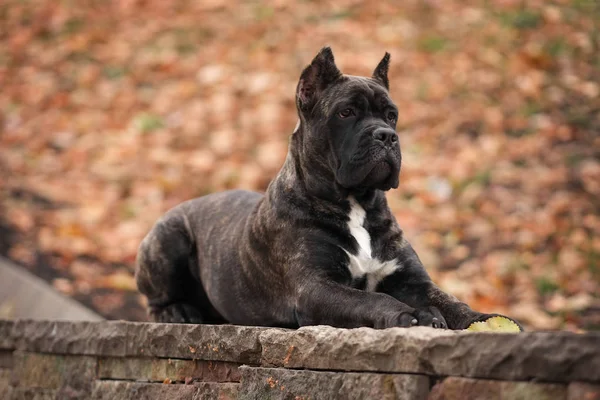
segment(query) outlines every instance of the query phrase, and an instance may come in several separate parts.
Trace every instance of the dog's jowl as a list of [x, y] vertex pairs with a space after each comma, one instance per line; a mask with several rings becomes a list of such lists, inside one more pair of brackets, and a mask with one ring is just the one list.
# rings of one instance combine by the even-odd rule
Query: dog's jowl
[[400, 140], [395, 130], [399, 111], [389, 96], [388, 69], [390, 58], [387, 52], [370, 77], [344, 76], [337, 67], [331, 50], [325, 47], [302, 72], [295, 92], [299, 122], [292, 135], [285, 163], [264, 194], [238, 190], [213, 194], [185, 202], [166, 213], [156, 224], [140, 245], [136, 274], [139, 289], [148, 299], [150, 316], [159, 322], [218, 323], [290, 327], [321, 324], [347, 328], [365, 326], [380, 328], [417, 325], [458, 329], [492, 316], [474, 311], [454, 297], [441, 291], [432, 281], [387, 206], [385, 191], [398, 186], [401, 163]]

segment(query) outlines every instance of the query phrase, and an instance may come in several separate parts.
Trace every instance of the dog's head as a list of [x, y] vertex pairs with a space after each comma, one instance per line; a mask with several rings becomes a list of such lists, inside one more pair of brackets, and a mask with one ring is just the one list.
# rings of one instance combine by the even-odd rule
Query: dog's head
[[321, 50], [311, 63], [302, 73], [296, 90], [296, 101], [303, 134], [309, 136], [303, 144], [308, 157], [314, 156], [317, 163], [325, 164], [332, 173], [337, 184], [350, 191], [376, 189], [387, 190], [398, 187], [401, 158], [398, 136], [395, 130], [398, 117], [398, 110], [389, 96], [389, 83], [387, 75], [390, 57], [387, 52], [374, 71], [371, 78], [343, 75], [336, 66], [331, 48], [327, 47]]

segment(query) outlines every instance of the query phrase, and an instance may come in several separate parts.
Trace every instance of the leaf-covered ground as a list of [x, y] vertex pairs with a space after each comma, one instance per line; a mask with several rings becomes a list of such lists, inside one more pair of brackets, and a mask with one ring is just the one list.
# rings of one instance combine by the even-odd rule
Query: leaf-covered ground
[[220, 1], [145, 1], [3, 0], [0, 9], [0, 250], [52, 283], [59, 290], [82, 301], [109, 318], [142, 319], [146, 317], [132, 277], [137, 245], [156, 219], [169, 208], [188, 198], [230, 188], [264, 189], [284, 160], [288, 138], [296, 123], [294, 89], [300, 72], [322, 45], [332, 45], [340, 69], [349, 74], [369, 74], [386, 51], [392, 52], [391, 92], [400, 109], [399, 130], [404, 159], [400, 188], [388, 194], [389, 203], [432, 276], [442, 287], [478, 309], [506, 313], [537, 329], [598, 329], [600, 325], [600, 4], [594, 0], [405, 1], [394, 4], [340, 0], [333, 6], [319, 2], [279, 0], [269, 4]]

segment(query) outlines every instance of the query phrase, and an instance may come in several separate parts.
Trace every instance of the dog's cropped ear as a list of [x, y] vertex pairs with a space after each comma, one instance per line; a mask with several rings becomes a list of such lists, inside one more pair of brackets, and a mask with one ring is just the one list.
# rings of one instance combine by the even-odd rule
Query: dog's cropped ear
[[324, 47], [304, 70], [301, 75], [297, 88], [296, 96], [298, 108], [304, 111], [309, 109], [314, 106], [319, 94], [328, 86], [340, 78], [342, 74], [335, 64], [334, 56], [330, 47]]
[[379, 63], [375, 69], [373, 73], [372, 78], [379, 82], [383, 84], [385, 88], [389, 90], [388, 72], [390, 60], [390, 55], [387, 51], [383, 58]]

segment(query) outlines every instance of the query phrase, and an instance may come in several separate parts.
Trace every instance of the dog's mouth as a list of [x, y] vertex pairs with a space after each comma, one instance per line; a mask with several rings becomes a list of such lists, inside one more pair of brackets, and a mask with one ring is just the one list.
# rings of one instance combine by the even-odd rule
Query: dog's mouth
[[389, 161], [383, 160], [376, 163], [371, 170], [367, 175], [365, 179], [366, 182], [372, 182], [377, 183], [382, 182], [387, 180], [392, 172], [393, 169]]
[[399, 149], [388, 149], [378, 146], [374, 146], [368, 150], [368, 158], [359, 163], [349, 164], [339, 169], [336, 178], [339, 184], [343, 187], [350, 189], [373, 189], [388, 190], [398, 186], [398, 175], [400, 170], [401, 160]]

